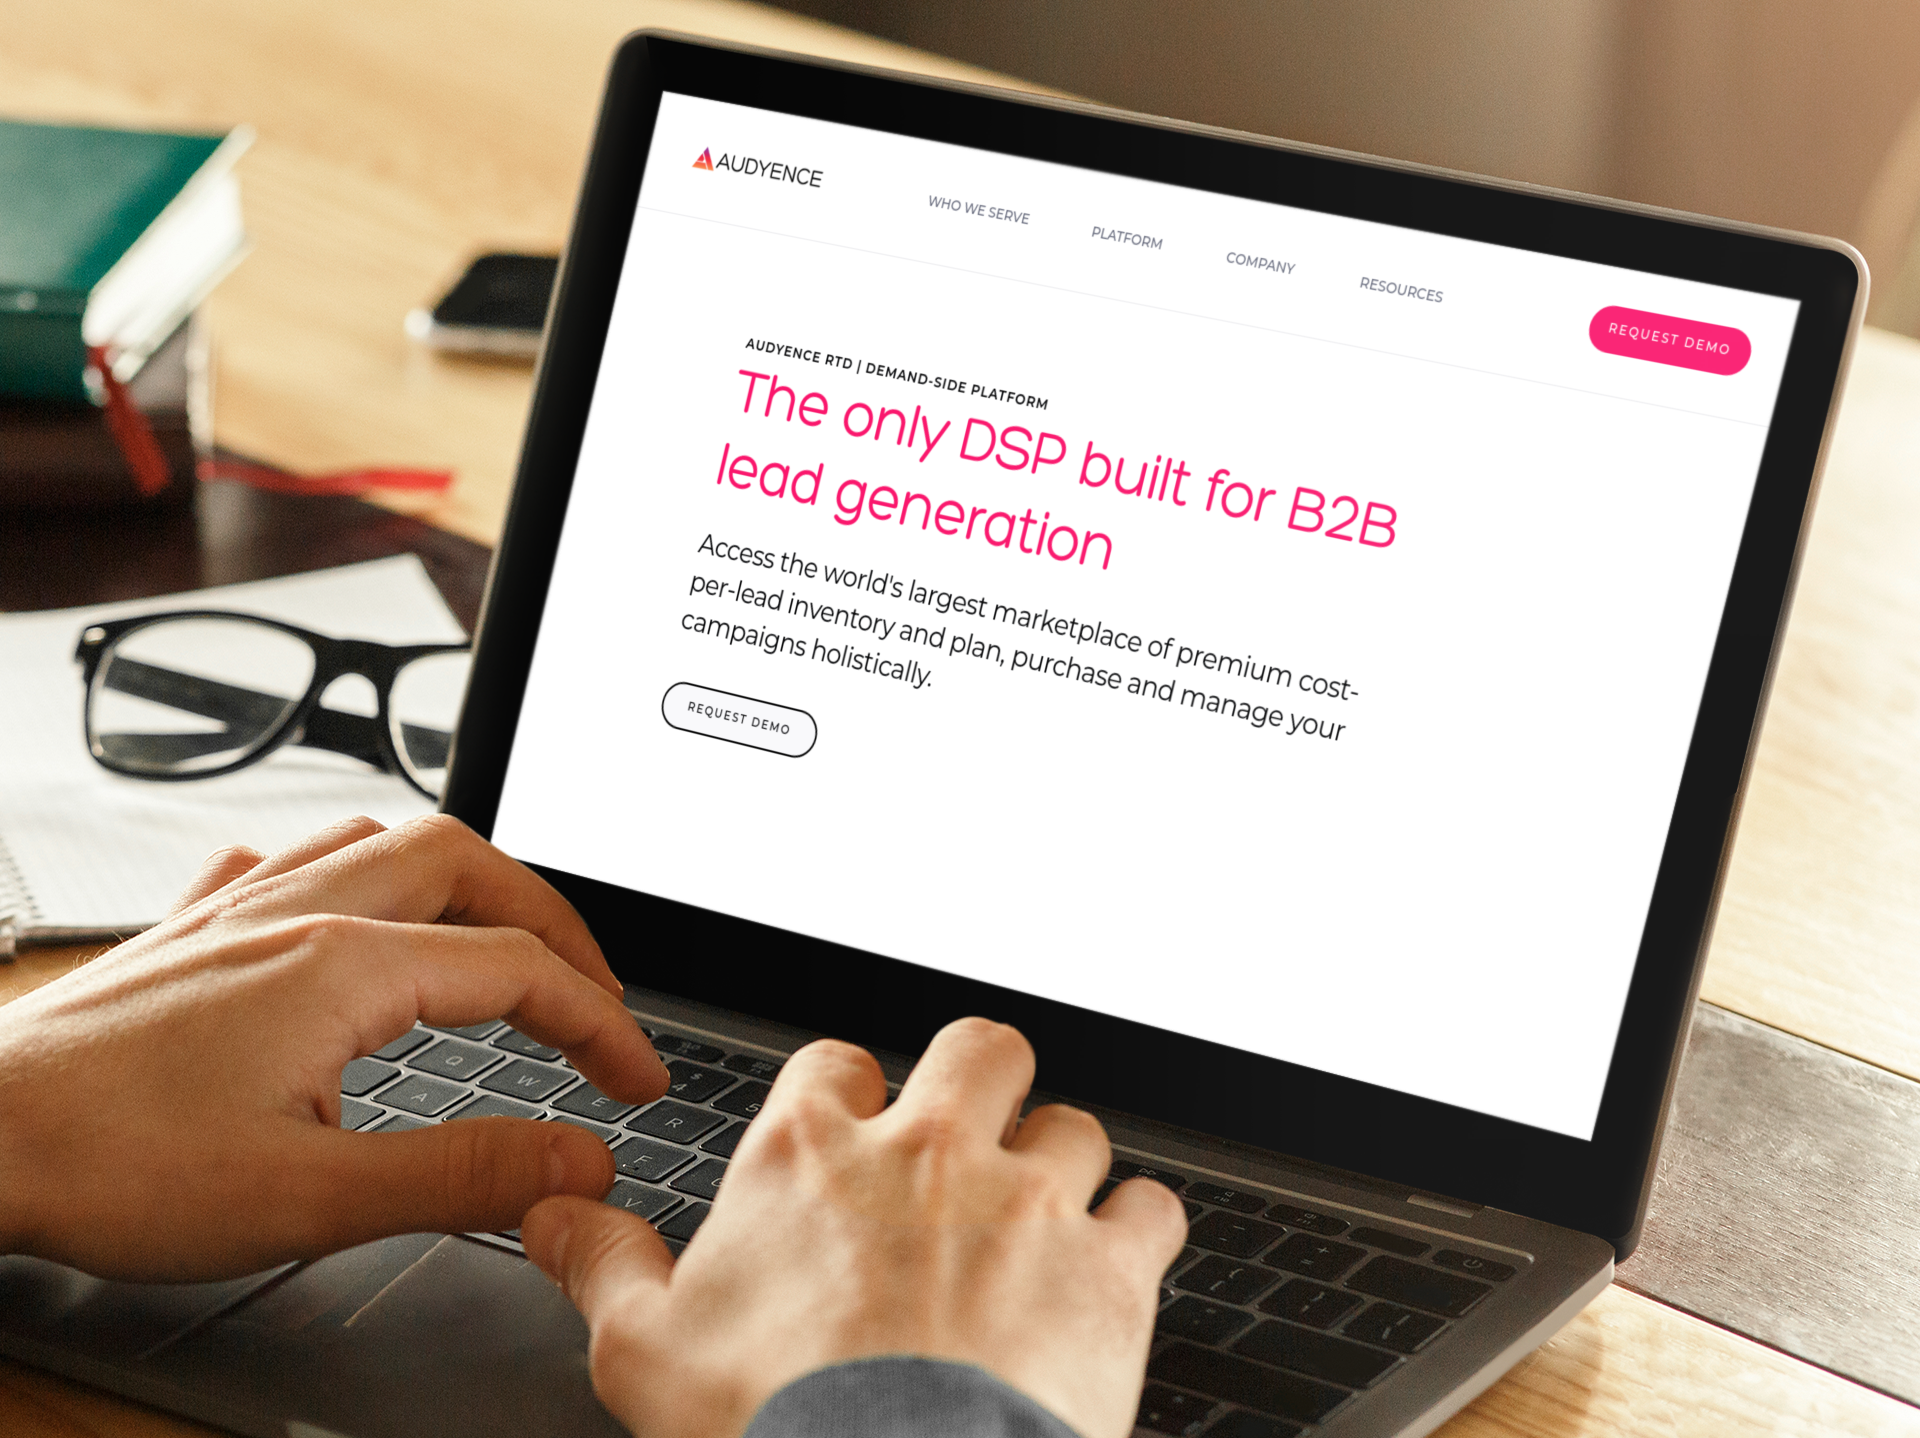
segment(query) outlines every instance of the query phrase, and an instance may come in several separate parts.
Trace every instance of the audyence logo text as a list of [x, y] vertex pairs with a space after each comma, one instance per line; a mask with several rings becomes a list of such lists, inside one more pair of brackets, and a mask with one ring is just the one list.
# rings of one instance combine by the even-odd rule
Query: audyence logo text
[[748, 177], [757, 177], [816, 189], [821, 187], [825, 173], [818, 168], [792, 165], [788, 163], [726, 153], [717, 158], [712, 157], [710, 149], [705, 147], [693, 164], [693, 168], [711, 171], [726, 171]]

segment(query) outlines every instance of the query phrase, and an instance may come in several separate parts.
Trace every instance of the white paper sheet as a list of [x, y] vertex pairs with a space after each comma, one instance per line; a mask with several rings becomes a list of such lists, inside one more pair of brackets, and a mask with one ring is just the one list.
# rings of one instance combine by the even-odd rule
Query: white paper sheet
[[[328, 634], [398, 643], [457, 641], [465, 636], [416, 556], [404, 555], [334, 569], [116, 604], [0, 617], [0, 925], [29, 938], [37, 931], [133, 929], [159, 920], [211, 851], [238, 842], [271, 853], [334, 821], [362, 813], [389, 825], [431, 811], [434, 806], [404, 782], [340, 756], [290, 746], [233, 775], [180, 783], [158, 783], [114, 775], [91, 760], [83, 742], [80, 672], [73, 656], [80, 631], [99, 619], [185, 608], [233, 609], [274, 617]], [[361, 710], [354, 696], [342, 694], [336, 707]], [[358, 686], [372, 700], [366, 681], [345, 678], [342, 687]]]

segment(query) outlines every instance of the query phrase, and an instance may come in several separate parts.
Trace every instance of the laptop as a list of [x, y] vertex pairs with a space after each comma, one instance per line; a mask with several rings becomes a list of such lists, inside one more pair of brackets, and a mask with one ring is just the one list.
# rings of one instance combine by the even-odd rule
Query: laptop
[[[552, 1052], [501, 1026], [414, 1032], [346, 1071], [346, 1122], [369, 1130], [502, 1111], [586, 1124], [612, 1144], [621, 1175], [610, 1195], [679, 1246], [692, 1241], [784, 1056], [819, 1033], [875, 1048], [896, 1081], [943, 1022], [976, 1012], [1018, 1024], [1038, 1049], [1040, 1090], [1098, 1112], [1114, 1141], [1114, 1178], [1153, 1176], [1187, 1202], [1191, 1243], [1167, 1275], [1137, 1432], [1186, 1435], [1416, 1435], [1433, 1429], [1573, 1318], [1634, 1247], [1820, 460], [1866, 285], [1845, 245], [1037, 98], [642, 33], [619, 48], [550, 318], [516, 490], [491, 582], [444, 807], [550, 878], [587, 917], [674, 1074], [670, 1096], [634, 1110], [586, 1086]], [[17, 1357], [260, 1437], [616, 1432], [587, 1387], [584, 1327], [506, 1235], [416, 1235], [230, 1284], [130, 1288], [20, 1258], [0, 1262], [0, 1348]]]

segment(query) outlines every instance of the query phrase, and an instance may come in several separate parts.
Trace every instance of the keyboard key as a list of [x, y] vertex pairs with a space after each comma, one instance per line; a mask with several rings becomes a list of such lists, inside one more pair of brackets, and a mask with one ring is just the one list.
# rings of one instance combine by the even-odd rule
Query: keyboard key
[[1158, 1332], [1210, 1346], [1217, 1346], [1244, 1330], [1251, 1320], [1248, 1315], [1236, 1309], [1190, 1296], [1181, 1296], [1169, 1307], [1160, 1312], [1156, 1326]]
[[619, 1172], [633, 1178], [654, 1182], [660, 1182], [691, 1161], [692, 1155], [683, 1148], [642, 1137], [631, 1137], [620, 1143], [614, 1150], [615, 1165]]
[[1162, 1183], [1177, 1193], [1182, 1191], [1189, 1181], [1185, 1176], [1160, 1168], [1125, 1160], [1116, 1160], [1111, 1167], [1109, 1176], [1118, 1182], [1133, 1177], [1147, 1177]]
[[425, 1117], [437, 1115], [459, 1100], [468, 1096], [469, 1091], [461, 1086], [424, 1075], [408, 1075], [381, 1092], [378, 1097], [382, 1104]]
[[657, 1218], [680, 1201], [674, 1195], [622, 1178], [617, 1178], [604, 1200], [607, 1204], [636, 1214], [641, 1218], [652, 1220]]
[[1272, 1285], [1278, 1276], [1269, 1269], [1219, 1256], [1208, 1256], [1194, 1264], [1175, 1279], [1175, 1286], [1189, 1292], [1202, 1294], [1226, 1303], [1240, 1304], [1249, 1302]]
[[610, 1147], [619, 1142], [623, 1136], [617, 1131], [578, 1117], [553, 1112], [550, 1116], [551, 1121], [569, 1124], [588, 1131]]
[[1454, 1250], [1443, 1250], [1433, 1255], [1432, 1263], [1458, 1271], [1474, 1277], [1503, 1283], [1515, 1274], [1516, 1268], [1507, 1264]]
[[354, 1059], [345, 1065], [342, 1072], [340, 1090], [343, 1095], [361, 1096], [394, 1077], [400, 1071], [390, 1065], [366, 1057]]
[[1339, 1236], [1349, 1227], [1347, 1221], [1285, 1203], [1277, 1203], [1267, 1210], [1266, 1217], [1272, 1221], [1325, 1237]]
[[1430, 1245], [1415, 1239], [1374, 1227], [1360, 1227], [1352, 1230], [1348, 1237], [1352, 1242], [1364, 1244], [1406, 1257], [1417, 1257], [1427, 1252]]
[[685, 1061], [671, 1061], [666, 1066], [670, 1079], [668, 1094], [687, 1103], [704, 1103], [737, 1082], [732, 1076]]
[[491, 1040], [493, 1046], [523, 1057], [549, 1061], [561, 1058], [561, 1050], [541, 1044], [509, 1027], [504, 1027]]
[[782, 1061], [741, 1053], [728, 1055], [720, 1061], [723, 1068], [750, 1078], [771, 1083], [779, 1074], [783, 1066]]
[[717, 1198], [719, 1188], [729, 1166], [723, 1159], [705, 1159], [693, 1168], [673, 1180], [670, 1186], [676, 1190], [696, 1197], [711, 1200]]
[[440, 1032], [450, 1034], [463, 1039], [478, 1040], [484, 1039], [503, 1026], [501, 1020], [495, 1019], [471, 1025], [459, 1027], [451, 1027], [436, 1025], [428, 1026]]
[[387, 1117], [385, 1121], [375, 1126], [370, 1132], [401, 1132], [430, 1126], [423, 1120], [403, 1114], [394, 1114]]
[[1198, 1434], [1206, 1418], [1217, 1405], [1214, 1400], [1183, 1393], [1163, 1386], [1149, 1384], [1143, 1392], [1136, 1425], [1179, 1438], [1191, 1438]]
[[1089, 1211], [1093, 1210], [1106, 1201], [1118, 1185], [1118, 1181], [1109, 1178], [1100, 1185], [1089, 1204]]
[[489, 1068], [503, 1057], [499, 1052], [482, 1045], [449, 1038], [438, 1042], [407, 1059], [407, 1067], [449, 1078], [469, 1079]]
[[1232, 1410], [1206, 1430], [1205, 1438], [1294, 1438], [1304, 1431], [1299, 1425], [1243, 1410]]
[[1200, 1256], [1200, 1250], [1190, 1245], [1186, 1245], [1169, 1266], [1167, 1272], [1170, 1276]]
[[480, 1086], [487, 1091], [509, 1095], [525, 1101], [537, 1103], [546, 1099], [573, 1081], [573, 1076], [568, 1070], [522, 1058], [512, 1060], [482, 1080]]
[[490, 1094], [480, 1095], [476, 1100], [448, 1116], [448, 1121], [494, 1117], [533, 1119], [539, 1117], [539, 1110], [535, 1107], [506, 1098]]
[[553, 1101], [551, 1107], [557, 1111], [606, 1123], [615, 1123], [632, 1112], [636, 1106], [613, 1098], [603, 1093], [590, 1083], [583, 1083], [564, 1096]]
[[1185, 1188], [1185, 1196], [1208, 1204], [1229, 1208], [1242, 1213], [1257, 1214], [1267, 1207], [1267, 1201], [1262, 1195], [1200, 1181], [1195, 1181]]
[[1314, 1377], [1356, 1388], [1368, 1386], [1399, 1361], [1389, 1353], [1278, 1320], [1265, 1320], [1234, 1345], [1234, 1352]]
[[711, 1205], [703, 1202], [691, 1202], [665, 1222], [658, 1225], [658, 1231], [665, 1237], [685, 1242], [691, 1239], [709, 1212]]
[[686, 1144], [692, 1144], [725, 1122], [724, 1116], [669, 1099], [661, 1099], [627, 1123], [627, 1128], [633, 1132]]
[[693, 1060], [700, 1063], [719, 1063], [725, 1058], [723, 1050], [687, 1037], [664, 1033], [656, 1033], [650, 1037], [656, 1051], [662, 1058], [675, 1057]]
[[1328, 1328], [1359, 1306], [1362, 1300], [1350, 1294], [1301, 1278], [1291, 1280], [1260, 1303], [1262, 1311], [1316, 1328]]
[[1392, 1257], [1378, 1257], [1369, 1262], [1347, 1281], [1347, 1286], [1357, 1291], [1449, 1317], [1461, 1317], [1492, 1290], [1488, 1285]]
[[1263, 1262], [1311, 1277], [1336, 1280], [1366, 1255], [1363, 1249], [1350, 1245], [1319, 1238], [1307, 1233], [1296, 1233], [1266, 1255]]
[[1148, 1376], [1272, 1415], [1310, 1422], [1320, 1422], [1349, 1396], [1345, 1389], [1262, 1365], [1229, 1354], [1176, 1340], [1167, 1344], [1149, 1361]]
[[1282, 1231], [1279, 1227], [1231, 1212], [1215, 1211], [1206, 1214], [1190, 1227], [1189, 1241], [1201, 1247], [1238, 1257], [1251, 1257], [1265, 1249], [1281, 1236]]
[[1343, 1331], [1348, 1337], [1411, 1354], [1423, 1343], [1446, 1326], [1442, 1320], [1389, 1303], [1374, 1303], [1358, 1317], [1347, 1324]]
[[712, 1106], [720, 1111], [751, 1119], [758, 1114], [770, 1090], [770, 1085], [762, 1082], [751, 1081], [742, 1083], [732, 1091], [713, 1101]]
[[731, 1158], [746, 1130], [748, 1125], [742, 1121], [729, 1126], [700, 1145], [701, 1151], [725, 1158]]
[[397, 1060], [431, 1039], [433, 1034], [422, 1028], [415, 1028], [410, 1030], [376, 1051], [372, 1056], [378, 1059]]
[[342, 1097], [340, 1127], [344, 1130], [357, 1130], [384, 1112], [375, 1106], [350, 1097]]

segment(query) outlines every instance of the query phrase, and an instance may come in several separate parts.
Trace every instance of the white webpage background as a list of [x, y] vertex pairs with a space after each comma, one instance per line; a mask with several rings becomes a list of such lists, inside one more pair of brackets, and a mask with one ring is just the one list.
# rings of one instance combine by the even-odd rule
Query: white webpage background
[[[669, 95], [664, 99], [496, 824], [495, 840], [523, 859], [1574, 1136], [1590, 1138], [1796, 309], [1793, 302]], [[697, 552], [707, 536], [1130, 629], [1349, 681], [1357, 698], [1322, 700], [736, 564]], [[695, 573], [928, 625], [1346, 723], [1333, 743], [689, 594]], [[1296, 484], [1393, 504], [1399, 516], [1390, 548], [1291, 532], [1272, 506], [1259, 525], [1186, 509], [1075, 485], [1086, 442], [1110, 454], [1182, 456], [1201, 480], [1217, 466], [1290, 499]], [[832, 487], [850, 476], [1110, 533], [1105, 572], [876, 521], [835, 523]], [[956, 444], [969, 415], [1063, 434], [1071, 458], [1037, 477], [849, 437], [840, 418], [851, 402], [925, 409]], [[1730, 378], [1599, 354], [1587, 321], [1608, 303], [1739, 326], [1753, 339], [1753, 362]], [[660, 696], [682, 680], [807, 710], [820, 725], [813, 753], [794, 760], [668, 728]], [[925, 688], [686, 632], [685, 615], [706, 615], [922, 663]], [[1041, 412], [749, 352], [748, 338], [771, 339], [1046, 395]], [[723, 446], [827, 475], [814, 509], [715, 482]], [[769, 372], [832, 406], [819, 428], [743, 412], [746, 370]], [[703, 149], [821, 167], [819, 190], [690, 167]], [[932, 209], [935, 192], [1029, 211], [1025, 228]], [[1442, 288], [1440, 305], [1361, 291], [1361, 273]], [[1165, 237], [1157, 252], [1090, 241], [1096, 222]], [[1228, 267], [1228, 248], [1294, 260], [1291, 276]]]

